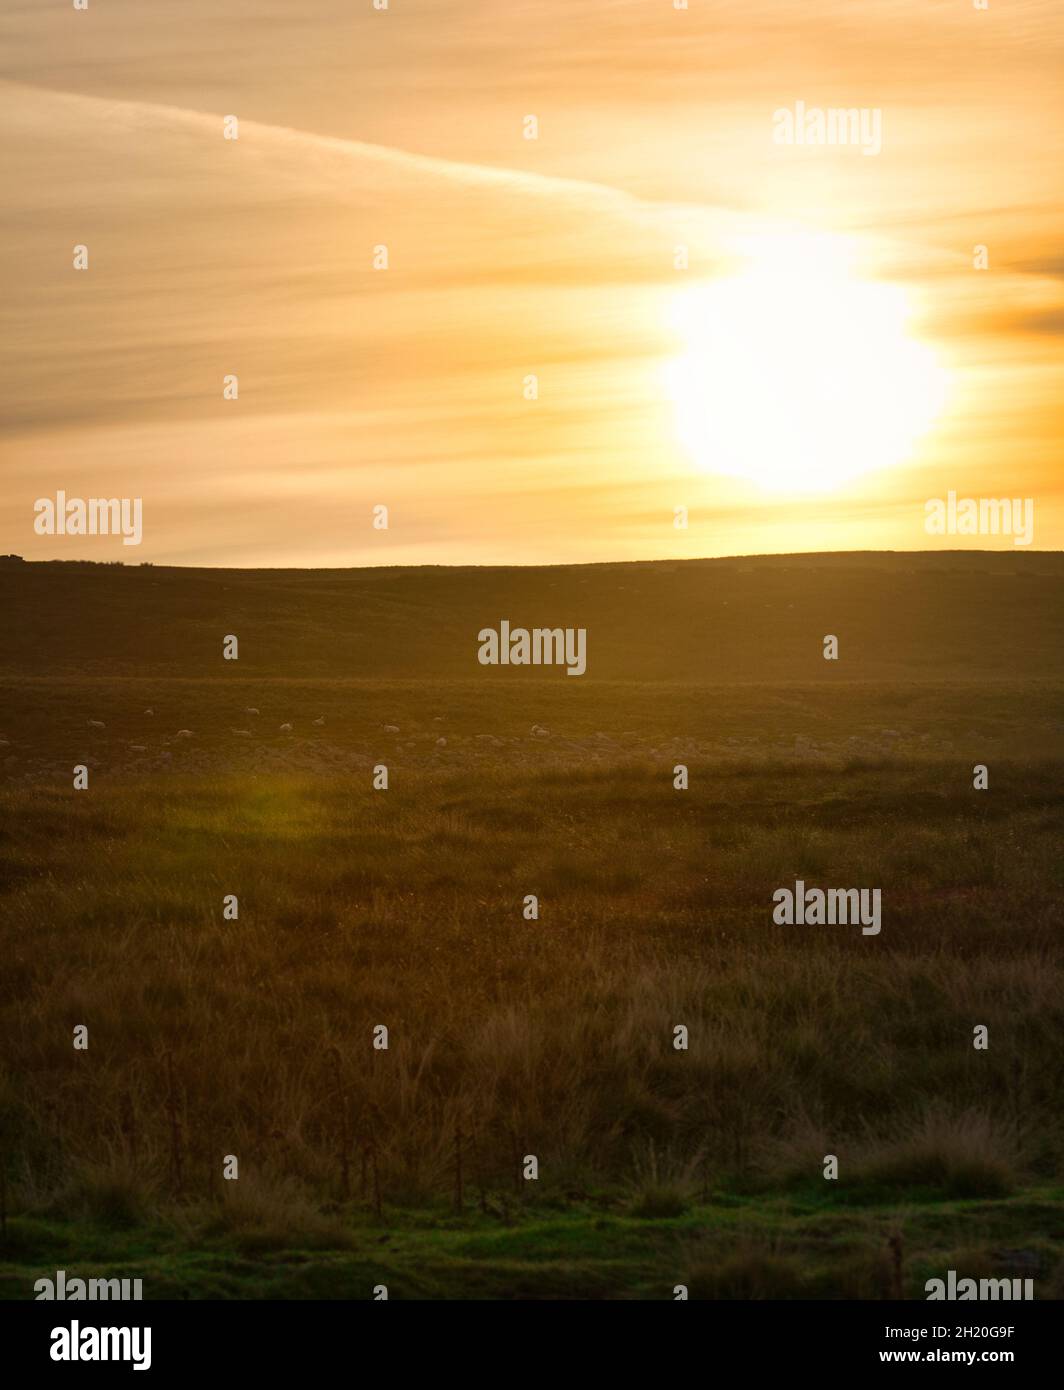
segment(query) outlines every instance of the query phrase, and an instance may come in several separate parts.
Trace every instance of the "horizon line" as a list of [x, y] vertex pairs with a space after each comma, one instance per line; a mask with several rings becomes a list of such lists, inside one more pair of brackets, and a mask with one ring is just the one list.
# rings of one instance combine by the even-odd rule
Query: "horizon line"
[[874, 549], [760, 552], [686, 557], [661, 556], [653, 558], [529, 563], [448, 563], [440, 562], [305, 566], [297, 565], [269, 565], [186, 564], [118, 559], [30, 559], [12, 552], [0, 556], [0, 568], [15, 564], [89, 566], [103, 568], [146, 568], [202, 572], [344, 573], [383, 570], [537, 570], [648, 565], [690, 565], [753, 561], [855, 557], [925, 557], [990, 556], [1018, 558], [1033, 555], [1064, 555], [1064, 548], [1049, 549], [1025, 546], [1009, 549], [1002, 547], [991, 549], [971, 547], [900, 550], [886, 548]]

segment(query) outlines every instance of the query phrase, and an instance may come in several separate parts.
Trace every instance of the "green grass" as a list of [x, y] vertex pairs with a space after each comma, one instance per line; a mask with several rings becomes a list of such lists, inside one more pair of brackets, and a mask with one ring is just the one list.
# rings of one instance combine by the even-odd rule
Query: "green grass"
[[[372, 1298], [375, 1284], [386, 1284], [390, 1298], [673, 1298], [675, 1284], [687, 1284], [691, 1298], [803, 1297], [826, 1298], [924, 1298], [924, 1282], [951, 1267], [973, 1277], [1015, 1273], [1019, 1244], [1026, 1274], [1035, 1271], [1036, 1297], [1059, 1297], [1064, 1287], [1064, 1191], [1038, 1190], [1010, 1200], [869, 1205], [841, 1210], [822, 1192], [784, 1198], [722, 1198], [696, 1203], [680, 1215], [643, 1220], [609, 1202], [583, 1202], [555, 1211], [520, 1206], [457, 1217], [445, 1209], [389, 1210], [381, 1220], [351, 1212], [334, 1247], [302, 1247], [297, 1238], [238, 1239], [206, 1229], [188, 1215], [180, 1228], [168, 1223], [124, 1233], [87, 1224], [68, 1225], [27, 1218], [11, 1222], [7, 1251], [0, 1256], [0, 1298], [27, 1298], [35, 1280], [65, 1268], [68, 1276], [142, 1278], [145, 1298]], [[901, 1235], [901, 1266], [896, 1275], [890, 1238]]]

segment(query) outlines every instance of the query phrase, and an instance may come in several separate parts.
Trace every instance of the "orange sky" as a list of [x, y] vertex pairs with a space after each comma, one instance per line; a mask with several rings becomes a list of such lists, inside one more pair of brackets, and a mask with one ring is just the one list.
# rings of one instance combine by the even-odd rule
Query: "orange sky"
[[[1060, 471], [1064, 297], [1060, 171], [1064, 164], [1064, 12], [1055, 0], [861, 0], [688, 0], [586, 0], [393, 0], [383, 13], [364, 0], [182, 0], [181, 5], [91, 0], [87, 11], [33, 1], [0, 12], [2, 147], [0, 549], [32, 557], [227, 565], [550, 562], [806, 550], [1012, 544], [1010, 537], [928, 537], [923, 503], [939, 495], [1034, 498], [1034, 548], [1059, 548], [1064, 532]], [[34, 535], [34, 501], [63, 489], [70, 496], [143, 497], [143, 542]], [[773, 112], [797, 103], [881, 111], [882, 152], [774, 143]], [[903, 448], [913, 402], [912, 364], [933, 364], [942, 395], [932, 416]], [[906, 311], [904, 339], [895, 342], [873, 311], [881, 292]], [[806, 243], [831, 247], [825, 278], [802, 258]], [[674, 362], [684, 363], [682, 410], [667, 383]], [[825, 487], [831, 453], [853, 474]], [[222, 400], [225, 374], [239, 376], [239, 401]], [[73, 245], [89, 247], [89, 270], [72, 270]], [[389, 506], [389, 530], [372, 529], [371, 508]], [[239, 117], [239, 140], [223, 140], [222, 116]], [[374, 246], [388, 246], [389, 269], [373, 270]], [[989, 270], [973, 269], [974, 246], [987, 246]], [[527, 115], [538, 117], [539, 139], [523, 138]], [[675, 507], [689, 508], [688, 529], [674, 528]], [[794, 411], [811, 432], [797, 442]]]

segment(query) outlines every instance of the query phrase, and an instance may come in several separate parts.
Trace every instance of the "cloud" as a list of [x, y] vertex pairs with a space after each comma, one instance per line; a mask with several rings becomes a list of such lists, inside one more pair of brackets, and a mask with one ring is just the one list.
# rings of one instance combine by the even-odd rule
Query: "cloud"
[[[679, 232], [706, 255], [736, 219], [722, 210], [656, 207], [602, 185], [463, 163], [243, 121], [236, 141], [222, 139], [222, 115], [65, 94], [0, 83], [0, 114], [10, 135], [4, 161], [9, 210], [0, 215], [8, 253], [2, 268], [5, 418], [9, 431], [36, 423], [215, 413], [224, 373], [238, 373], [246, 409], [345, 408], [361, 390], [387, 394], [416, 371], [430, 396], [441, 379], [493, 368], [575, 360], [654, 350], [654, 336], [613, 308], [607, 294], [589, 304], [594, 289], [659, 282], [672, 274], [672, 246]], [[90, 270], [82, 275], [70, 267], [74, 244], [89, 247]], [[388, 272], [373, 270], [374, 247], [388, 248]]]
[[[678, 348], [664, 312], [669, 296], [731, 268], [747, 232], [803, 221], [856, 239], [865, 273], [904, 285], [919, 310], [919, 329], [952, 357], [963, 408], [943, 423], [930, 454], [959, 473], [1002, 460], [1037, 477], [1055, 428], [1051, 375], [1060, 336], [1059, 212], [1048, 197], [1061, 154], [1055, 78], [1064, 24], [1054, 3], [1018, 0], [982, 15], [963, 5], [892, 0], [701, 0], [685, 12], [636, 0], [395, 3], [386, 14], [346, 0], [183, 0], [181, 8], [111, 0], [86, 14], [13, 0], [0, 13], [0, 172], [6, 194], [0, 209], [0, 421], [7, 464], [2, 548], [16, 548], [26, 499], [76, 478], [146, 495], [155, 537], [167, 559], [224, 560], [238, 541], [246, 564], [296, 554], [288, 531], [306, 532], [305, 563], [327, 554], [372, 561], [374, 537], [347, 545], [344, 519], [390, 492], [419, 558], [500, 557], [603, 558], [657, 540], [656, 515], [670, 516], [678, 481], [692, 475], [657, 387], [661, 359]], [[787, 152], [771, 146], [771, 109], [799, 96], [811, 103], [885, 106], [884, 156], [855, 162], [825, 151]], [[725, 549], [757, 547], [734, 536], [737, 515], [765, 511], [766, 500], [703, 474], [690, 481], [706, 509], [729, 521]], [[991, 272], [970, 268], [974, 243], [990, 245]], [[240, 376], [240, 402], [221, 400], [225, 373]], [[74, 244], [90, 247], [90, 272], [71, 270]], [[879, 504], [885, 528], [898, 501], [885, 482]], [[542, 138], [523, 141], [522, 119], [538, 112]], [[239, 117], [240, 141], [222, 140], [222, 116]], [[534, 408], [521, 395], [528, 373], [543, 387]], [[391, 268], [373, 271], [373, 247], [387, 244]], [[687, 246], [691, 271], [673, 270], [676, 244]], [[860, 531], [860, 506], [839, 507]]]

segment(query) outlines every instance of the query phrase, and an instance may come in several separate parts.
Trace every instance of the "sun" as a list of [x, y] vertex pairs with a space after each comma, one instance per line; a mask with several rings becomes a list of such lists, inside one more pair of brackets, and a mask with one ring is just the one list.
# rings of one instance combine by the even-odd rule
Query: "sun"
[[931, 349], [908, 335], [911, 307], [901, 286], [859, 278], [852, 270], [853, 249], [840, 238], [787, 232], [752, 239], [743, 244], [742, 268], [734, 275], [684, 291], [675, 298], [669, 319], [684, 348], [665, 368], [678, 437], [695, 462], [706, 471], [743, 477], [768, 490], [802, 492], [831, 489], [858, 475], [904, 462], [942, 409], [947, 377]]

